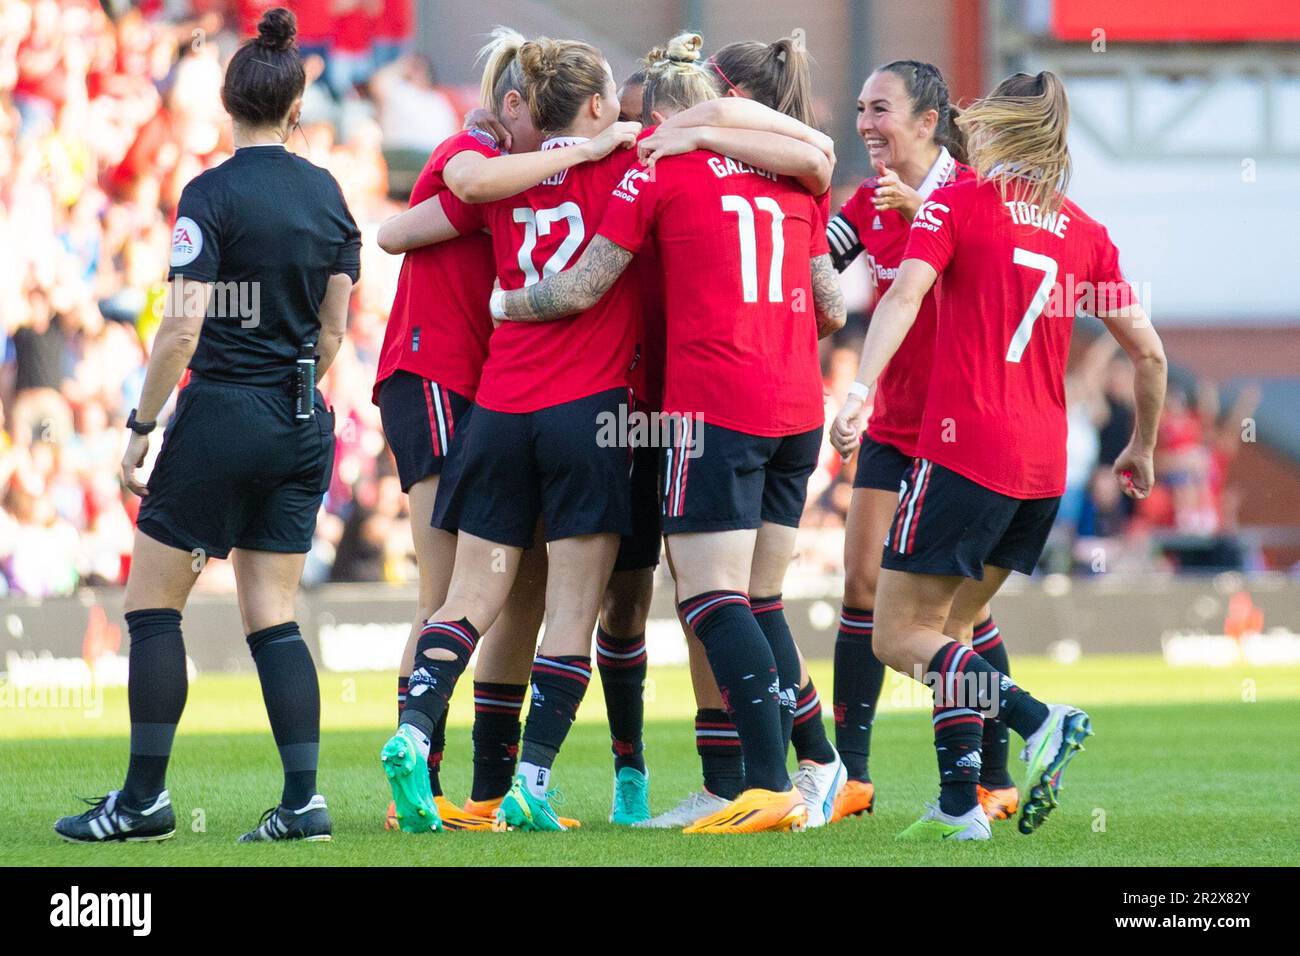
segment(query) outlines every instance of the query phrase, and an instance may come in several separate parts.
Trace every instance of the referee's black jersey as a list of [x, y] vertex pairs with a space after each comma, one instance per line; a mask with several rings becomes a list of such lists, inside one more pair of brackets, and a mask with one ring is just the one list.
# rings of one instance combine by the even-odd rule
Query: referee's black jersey
[[182, 192], [173, 234], [169, 277], [217, 283], [190, 367], [196, 373], [212, 379], [254, 385], [286, 384], [302, 345], [318, 341], [320, 324], [318, 314], [330, 275], [341, 273], [359, 279], [361, 234], [331, 173], [275, 144], [239, 148], [230, 159], [194, 178]]

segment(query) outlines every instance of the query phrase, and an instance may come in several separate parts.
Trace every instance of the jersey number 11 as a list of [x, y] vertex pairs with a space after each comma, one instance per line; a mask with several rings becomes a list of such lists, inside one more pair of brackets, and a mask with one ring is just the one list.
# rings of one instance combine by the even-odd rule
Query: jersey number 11
[[768, 289], [768, 301], [773, 303], [783, 301], [782, 272], [784, 248], [783, 222], [785, 217], [777, 201], [771, 197], [763, 196], [754, 198], [752, 207], [745, 197], [737, 195], [723, 195], [721, 199], [723, 212], [735, 212], [738, 218], [743, 302], [754, 303], [758, 301], [757, 252], [755, 225], [755, 208], [771, 214], [772, 257], [769, 270]]

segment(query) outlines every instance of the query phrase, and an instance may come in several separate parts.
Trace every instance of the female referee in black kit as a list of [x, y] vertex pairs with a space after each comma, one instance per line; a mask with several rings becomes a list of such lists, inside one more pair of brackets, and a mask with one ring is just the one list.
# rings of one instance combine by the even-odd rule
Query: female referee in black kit
[[[331, 175], [283, 147], [300, 114], [305, 78], [295, 44], [296, 22], [290, 11], [276, 7], [262, 16], [258, 37], [240, 46], [227, 69], [221, 98], [234, 123], [235, 154], [190, 182], [181, 196], [172, 244], [169, 306], [156, 337], [122, 465], [126, 487], [143, 497], [124, 603], [130, 636], [128, 697], [131, 721], [130, 761], [125, 782], [81, 814], [58, 819], [54, 830], [70, 842], [162, 840], [175, 835], [175, 818], [163, 778], [188, 691], [180, 614], [205, 558], [233, 556], [240, 610], [285, 775], [280, 801], [241, 842], [296, 839], [329, 840], [332, 829], [323, 797], [316, 793], [320, 703], [316, 669], [294, 619], [296, 591], [334, 457], [333, 419], [314, 383], [333, 361], [345, 331], [348, 298], [359, 273], [360, 234]], [[137, 480], [157, 417], [187, 365], [193, 377], [179, 398], [147, 487]]]

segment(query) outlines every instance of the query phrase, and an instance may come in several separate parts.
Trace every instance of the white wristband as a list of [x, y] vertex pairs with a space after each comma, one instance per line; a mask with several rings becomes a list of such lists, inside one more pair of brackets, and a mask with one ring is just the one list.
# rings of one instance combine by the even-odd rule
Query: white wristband
[[870, 388], [869, 386], [855, 380], [848, 386], [848, 394], [857, 397], [862, 400], [865, 401], [869, 394]]
[[504, 291], [500, 289], [495, 289], [491, 295], [489, 305], [491, 317], [495, 320], [503, 320], [507, 318], [504, 308]]

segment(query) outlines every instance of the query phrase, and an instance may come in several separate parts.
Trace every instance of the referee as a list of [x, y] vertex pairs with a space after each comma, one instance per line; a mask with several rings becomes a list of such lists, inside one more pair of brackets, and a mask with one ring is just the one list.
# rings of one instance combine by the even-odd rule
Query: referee
[[[93, 802], [87, 812], [57, 820], [56, 833], [74, 842], [165, 840], [175, 834], [175, 819], [164, 776], [188, 689], [181, 612], [205, 559], [232, 556], [241, 615], [285, 772], [280, 801], [241, 842], [291, 839], [330, 840], [331, 826], [323, 797], [316, 793], [320, 703], [316, 669], [294, 618], [296, 591], [334, 458], [333, 419], [314, 383], [331, 365], [344, 336], [349, 295], [359, 275], [360, 233], [331, 174], [288, 152], [283, 144], [298, 121], [306, 79], [295, 44], [296, 22], [289, 10], [275, 7], [261, 18], [258, 37], [240, 46], [226, 72], [221, 98], [234, 123], [234, 156], [190, 181], [180, 200], [172, 242], [169, 305], [154, 343], [122, 466], [125, 486], [143, 498], [124, 601], [130, 637], [128, 697], [131, 721], [130, 761], [124, 786]], [[159, 414], [187, 365], [193, 374], [178, 400], [147, 488], [136, 479]]]

